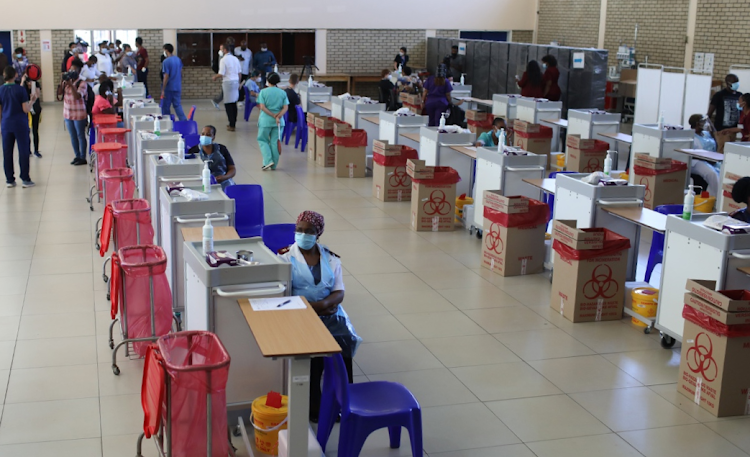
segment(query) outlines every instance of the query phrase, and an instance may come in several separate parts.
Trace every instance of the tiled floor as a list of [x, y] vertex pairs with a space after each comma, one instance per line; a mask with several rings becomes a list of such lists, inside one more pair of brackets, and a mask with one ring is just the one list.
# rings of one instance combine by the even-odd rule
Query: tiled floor
[[[334, 179], [331, 169], [310, 167], [304, 155], [286, 146], [278, 171], [263, 173], [252, 123], [239, 122], [236, 134], [224, 131], [225, 115], [201, 101], [196, 120], [220, 126], [217, 140], [227, 145], [239, 167], [237, 182], [263, 184], [267, 223], [291, 222], [301, 210], [316, 209], [326, 216], [325, 243], [342, 256], [347, 290], [345, 306], [364, 342], [355, 359], [357, 381], [386, 380], [401, 382], [413, 391], [423, 406], [425, 453], [434, 457], [583, 457], [748, 456], [750, 452], [750, 418], [718, 420], [676, 392], [679, 351], [662, 349], [655, 334], [648, 336], [627, 321], [573, 325], [548, 308], [550, 285], [547, 275], [502, 279], [479, 267], [480, 241], [466, 233], [416, 233], [408, 230], [409, 203], [381, 203], [371, 197], [371, 180]], [[101, 213], [101, 205], [91, 214], [84, 199], [91, 177], [84, 167], [70, 167], [71, 145], [62, 127], [60, 106], [45, 106], [41, 145], [44, 159], [33, 158], [31, 172], [37, 188], [0, 189], [0, 456], [132, 457], [142, 420], [139, 401], [141, 361], [122, 361], [120, 377], [111, 374], [106, 334], [110, 316], [100, 271], [102, 261], [93, 248], [93, 225]], [[386, 431], [372, 435], [362, 456], [411, 456], [405, 438], [401, 450], [389, 450]], [[145, 447], [147, 457], [156, 454], [150, 442]], [[330, 455], [336, 455], [334, 435]]]

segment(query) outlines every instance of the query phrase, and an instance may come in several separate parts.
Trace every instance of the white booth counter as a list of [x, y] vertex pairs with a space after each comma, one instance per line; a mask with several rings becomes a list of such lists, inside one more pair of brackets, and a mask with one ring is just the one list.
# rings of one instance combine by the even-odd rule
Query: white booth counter
[[312, 102], [327, 102], [332, 100], [332, 88], [327, 86], [318, 87], [318, 86], [309, 87], [307, 81], [301, 81], [298, 86], [301, 104], [302, 107], [305, 113], [312, 112], [322, 112], [323, 110], [316, 105]]
[[516, 101], [517, 105], [516, 114], [517, 119], [531, 123], [538, 124], [541, 119], [560, 119], [562, 110], [562, 102], [556, 101], [551, 101], [544, 99], [540, 99], [524, 97], [519, 97]]
[[291, 264], [285, 262], [266, 247], [260, 237], [246, 239], [214, 241], [214, 250], [225, 251], [234, 256], [237, 250], [251, 251], [256, 265], [244, 265], [211, 267], [206, 261], [201, 242], [185, 242], [181, 247], [184, 260], [185, 281], [181, 285], [185, 298], [184, 329], [189, 330], [205, 330], [215, 333], [221, 340], [232, 360], [226, 391], [228, 409], [248, 409], [253, 400], [272, 391], [285, 392], [285, 362], [281, 359], [275, 360], [263, 357], [237, 300], [276, 297], [290, 295], [291, 283]]
[[385, 110], [385, 104], [381, 103], [359, 103], [358, 100], [344, 100], [343, 107], [344, 105], [344, 116], [343, 120], [352, 126], [352, 128], [361, 129], [361, 117], [378, 117], [379, 113]]
[[162, 132], [158, 138], [151, 139], [151, 132], [144, 130], [139, 130], [137, 137], [134, 170], [137, 188], [142, 196], [145, 185], [149, 178], [148, 173], [148, 155], [167, 153], [176, 153], [179, 139], [182, 137], [181, 133], [168, 131]]
[[496, 117], [503, 117], [509, 125], [512, 121], [516, 119], [517, 115], [517, 101], [520, 97], [519, 95], [511, 94], [495, 94], [492, 99], [493, 101], [492, 114]]
[[140, 83], [135, 83], [141, 85], [135, 85], [132, 87], [127, 87], [122, 89], [122, 96], [128, 98], [140, 98], [146, 96], [145, 86]]
[[[135, 155], [135, 150], [137, 134], [137, 129], [146, 129], [145, 124], [136, 124], [139, 122], [146, 122], [144, 121], [139, 121], [139, 117], [147, 115], [160, 115], [161, 109], [158, 104], [151, 103], [143, 107], [129, 109], [127, 115], [123, 114], [123, 123], [124, 127], [131, 130], [127, 135], [127, 142], [129, 154], [129, 158], [131, 166], [134, 165]], [[153, 121], [150, 128], [153, 131]]]
[[406, 133], [419, 133], [421, 127], [426, 127], [429, 121], [428, 116], [414, 115], [416, 116], [396, 116], [394, 112], [382, 111], [379, 114], [380, 123], [379, 128], [379, 138], [387, 141], [391, 144], [400, 144], [399, 135]]
[[[211, 214], [210, 220], [213, 226], [234, 226], [235, 202], [224, 193], [220, 185], [214, 185], [211, 192], [207, 194], [209, 200], [197, 201], [190, 201], [180, 195], [176, 191], [170, 194], [165, 186], [159, 187], [161, 245], [164, 250], [168, 260], [166, 273], [173, 293], [173, 306], [175, 310], [181, 311], [184, 307], [184, 267], [182, 246], [185, 241], [181, 229], [189, 227], [201, 227], [205, 224], [206, 214]], [[202, 192], [202, 186], [185, 186], [187, 188]]]
[[451, 146], [460, 146], [473, 147], [476, 137], [475, 133], [440, 133], [438, 127], [420, 127], [420, 143], [419, 156], [421, 160], [425, 160], [427, 166], [453, 167], [459, 174], [462, 180], [456, 186], [457, 195], [465, 194], [471, 195], [473, 184], [473, 172], [475, 159], [452, 149]]
[[[161, 207], [159, 198], [160, 196], [159, 187], [166, 187], [168, 183], [176, 181], [181, 182], [187, 185], [194, 184], [201, 181], [201, 171], [203, 167], [203, 161], [198, 157], [191, 159], [186, 159], [179, 163], [171, 164], [164, 161], [159, 154], [156, 154], [148, 156], [149, 170], [149, 178], [146, 182], [144, 191], [142, 192], [143, 198], [148, 199], [151, 209], [151, 218], [155, 236], [155, 243], [161, 246], [161, 235], [160, 231], [161, 227], [159, 223]], [[176, 147], [173, 152], [177, 152]]]
[[568, 118], [568, 123], [567, 134], [572, 135], [576, 134], [581, 136], [582, 139], [593, 139], [609, 142], [609, 150], [615, 150], [615, 140], [599, 136], [600, 133], [619, 133], [619, 129], [621, 118], [621, 113], [609, 113], [602, 110], [594, 109], [569, 109], [567, 114]]
[[[153, 99], [141, 97], [123, 97], [123, 113], [122, 117], [124, 126], [126, 128], [131, 128], [130, 126], [132, 121], [131, 118], [136, 114], [140, 115], [151, 114], [161, 114], [161, 110], [158, 104], [154, 103]], [[135, 107], [131, 107], [131, 103], [143, 104], [143, 106]], [[148, 109], [149, 113], [142, 113], [138, 111], [145, 108]]]
[[749, 289], [748, 276], [736, 269], [750, 266], [750, 234], [741, 234], [729, 235], [704, 226], [703, 223], [711, 214], [694, 213], [691, 221], [685, 220], [678, 216], [670, 215], [667, 219], [658, 308], [655, 327], [662, 332], [662, 344], [668, 347], [675, 343], [672, 339], [682, 340], [684, 319], [682, 315], [687, 279], [696, 279], [716, 281], [717, 290]]
[[[727, 142], [724, 147], [724, 159], [722, 163], [720, 179], [721, 186], [733, 186], [737, 179], [740, 177], [750, 176], [750, 142]], [[731, 193], [726, 190], [720, 188], [716, 208], [726, 211], [734, 210], [745, 205], [736, 204], [731, 197]], [[729, 195], [723, 193], [727, 191]]]
[[[451, 93], [451, 97], [455, 98], [472, 97], [472, 85], [462, 85], [457, 82], [453, 82], [452, 87], [453, 89]], [[458, 106], [463, 108], [463, 104]]]
[[641, 226], [625, 220], [605, 211], [609, 207], [624, 207], [643, 208], [645, 192], [645, 186], [639, 185], [613, 186], [601, 186], [589, 184], [582, 181], [589, 173], [558, 174], [555, 181], [555, 192], [554, 219], [563, 220], [577, 220], [577, 228], [606, 228], [630, 239], [631, 246], [628, 253], [627, 281], [635, 281]]
[[347, 101], [336, 96], [331, 96], [331, 117], [344, 121], [344, 102]]
[[514, 196], [520, 195], [537, 200], [541, 200], [541, 190], [523, 181], [523, 179], [543, 179], [545, 174], [547, 156], [530, 153], [526, 155], [506, 155], [499, 152], [497, 148], [490, 148], [478, 147], [477, 152], [476, 177], [474, 200], [474, 221], [469, 221], [474, 229], [483, 230], [484, 213], [483, 196], [485, 190], [501, 190], [503, 195]]
[[[694, 130], [690, 129], [675, 130], [659, 129], [657, 124], [634, 124], [632, 132], [632, 142], [629, 174], [631, 183], [634, 181], [634, 175], [633, 170], [636, 153], [646, 153], [653, 157], [668, 158], [679, 161], [684, 162], [688, 164], [688, 179], [690, 171], [690, 156], [676, 151], [678, 149], [692, 149], [694, 142]], [[685, 182], [689, 183], [689, 179]]]

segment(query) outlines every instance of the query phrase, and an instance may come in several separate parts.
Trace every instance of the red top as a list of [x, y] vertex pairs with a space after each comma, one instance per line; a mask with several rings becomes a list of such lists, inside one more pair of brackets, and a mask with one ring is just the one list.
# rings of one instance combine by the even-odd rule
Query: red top
[[521, 87], [521, 95], [525, 97], [538, 98], [544, 98], [544, 87], [542, 81], [542, 85], [534, 86], [529, 80], [528, 76], [525, 71], [520, 81], [518, 82], [518, 86]]
[[143, 70], [144, 66], [145, 66], [145, 61], [148, 57], [148, 51], [143, 46], [136, 51], [137, 69], [138, 70]]
[[546, 87], [547, 81], [551, 82], [549, 90], [545, 97], [551, 101], [559, 101], [561, 96], [561, 90], [558, 84], [560, 74], [559, 70], [555, 67], [548, 67], [543, 76], [543, 86]]
[[739, 123], [738, 128], [741, 124], [742, 142], [750, 141], [750, 115], [745, 114], [743, 110], [740, 113]]

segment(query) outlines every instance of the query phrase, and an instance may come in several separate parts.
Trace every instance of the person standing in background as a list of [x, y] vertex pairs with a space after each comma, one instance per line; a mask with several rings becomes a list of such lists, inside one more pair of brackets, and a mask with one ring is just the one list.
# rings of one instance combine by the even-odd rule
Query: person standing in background
[[279, 157], [278, 140], [280, 139], [279, 130], [283, 128], [285, 124], [283, 116], [288, 110], [288, 106], [289, 102], [285, 92], [276, 86], [280, 81], [279, 74], [272, 73], [268, 75], [267, 87], [261, 90], [257, 102], [261, 111], [258, 121], [258, 134], [257, 138], [263, 159], [262, 171], [266, 171], [270, 169], [275, 170], [279, 161]]
[[725, 87], [714, 95], [711, 99], [708, 111], [708, 117], [715, 115], [713, 123], [717, 131], [737, 127], [739, 121], [740, 111], [738, 107], [741, 92], [738, 91], [739, 87], [739, 80], [737, 76], [733, 74], [728, 74], [725, 78]]
[[542, 79], [544, 84], [544, 98], [545, 98], [551, 101], [559, 101], [561, 97], [561, 90], [558, 84], [560, 73], [557, 67], [557, 59], [551, 55], [546, 55], [541, 59], [543, 63], [542, 66], [543, 75]]
[[137, 51], [136, 50], [137, 72], [137, 81], [144, 84], [145, 91], [147, 96], [149, 95], [149, 91], [147, 82], [148, 70], [149, 58], [147, 49], [143, 45], [143, 40], [140, 36], [135, 39]]
[[135, 57], [134, 58], [135, 53], [128, 44], [123, 45], [123, 50], [118, 57], [118, 67], [120, 72], [127, 74], [130, 67], [133, 75], [137, 75], [137, 63]]
[[[29, 155], [30, 157], [28, 115], [38, 96], [37, 92], [29, 99], [26, 89], [14, 83], [16, 75], [15, 70], [12, 66], [5, 66], [3, 73], [4, 86], [0, 86], [0, 130], [2, 130], [2, 141], [4, 161], [4, 170], [6, 178], [6, 187], [11, 188], [16, 186], [13, 166], [14, 145], [18, 145], [19, 155], [20, 176], [23, 188], [32, 187], [36, 185], [31, 180], [29, 174]], [[25, 82], [25, 75], [21, 80]]]
[[65, 51], [64, 56], [61, 63], [61, 73], [64, 73], [68, 71], [68, 60], [75, 54], [76, 44], [75, 42], [70, 42], [67, 51]]
[[7, 57], [4, 52], [2, 45], [0, 45], [0, 69], [4, 69], [8, 65], [8, 61]]
[[408, 56], [406, 47], [401, 47], [393, 62], [394, 64], [394, 70], [398, 70], [400, 65], [402, 68], [406, 67], [409, 60], [409, 56]]
[[163, 54], [165, 57], [162, 67], [163, 75], [161, 96], [162, 102], [162, 115], [169, 115], [171, 106], [174, 106], [176, 116], [181, 121], [187, 120], [181, 105], [181, 85], [183, 64], [180, 58], [173, 55], [174, 47], [168, 43], [163, 46]]
[[447, 68], [446, 77], [450, 78], [452, 77], [455, 81], [460, 80], [461, 75], [464, 73], [465, 65], [465, 56], [459, 55], [458, 50], [458, 46], [455, 45], [451, 47], [451, 53], [445, 57], [443, 63]]
[[100, 74], [98, 70], [98, 58], [95, 56], [91, 56], [81, 70], [80, 75], [81, 79], [85, 81], [93, 88], [93, 86], [98, 79]]
[[14, 50], [13, 62], [12, 65], [16, 72], [16, 78], [15, 83], [20, 84], [23, 76], [25, 75], [26, 69], [29, 63], [24, 54], [23, 48], [19, 47]]
[[[31, 119], [31, 132], [33, 136], [34, 154], [37, 158], [43, 158], [39, 150], [39, 126], [41, 119], [41, 113], [42, 109], [41, 100], [41, 90], [39, 81], [36, 81], [36, 99], [32, 106], [28, 115]], [[22, 85], [26, 90], [30, 100], [32, 99], [32, 81], [27, 78], [22, 79]]]
[[108, 77], [112, 75], [113, 71], [113, 64], [109, 54], [108, 46], [107, 42], [103, 42], [99, 44], [99, 52], [95, 55], [96, 59], [96, 63], [98, 72], [104, 74]]
[[211, 79], [216, 80], [222, 77], [222, 85], [223, 101], [228, 120], [227, 130], [231, 132], [235, 131], [237, 116], [237, 102], [239, 98], [239, 87], [242, 69], [239, 60], [233, 53], [233, 44], [226, 43], [221, 45], [220, 51], [222, 56], [219, 65], [219, 72]]
[[70, 165], [84, 165], [88, 162], [86, 160], [87, 144], [86, 136], [87, 114], [86, 106], [87, 88], [86, 83], [81, 77], [81, 70], [84, 65], [79, 59], [75, 59], [71, 64], [71, 68], [70, 73], [63, 83], [64, 96], [63, 115], [68, 133], [69, 133], [75, 157]]
[[272, 72], [274, 65], [278, 65], [273, 52], [268, 50], [267, 43], [264, 42], [260, 44], [260, 51], [253, 56], [253, 66], [255, 70], [259, 71], [262, 80], [261, 86], [265, 86], [266, 74]]
[[253, 58], [253, 54], [251, 50], [247, 46], [247, 40], [242, 39], [240, 45], [240, 47], [235, 49], [234, 54], [239, 59], [241, 66], [242, 73], [241, 74], [241, 83], [248, 79], [251, 72], [251, 68], [250, 68]]
[[451, 93], [453, 89], [451, 83], [446, 79], [447, 69], [445, 65], [441, 64], [438, 68], [435, 76], [430, 76], [424, 84], [423, 95], [425, 113], [428, 117], [429, 121], [429, 126], [434, 127], [438, 126], [442, 115], [448, 108], [451, 101]]
[[521, 94], [523, 97], [542, 98], [544, 97], [544, 86], [541, 69], [537, 61], [533, 60], [528, 62], [526, 70], [523, 74], [522, 78], [519, 80], [516, 74], [517, 85], [521, 88]]
[[288, 87], [284, 90], [287, 96], [289, 102], [288, 109], [288, 119], [290, 123], [296, 124], [298, 120], [296, 106], [300, 105], [301, 101], [299, 96], [295, 90], [299, 82], [299, 75], [295, 73], [290, 75], [288, 83]]

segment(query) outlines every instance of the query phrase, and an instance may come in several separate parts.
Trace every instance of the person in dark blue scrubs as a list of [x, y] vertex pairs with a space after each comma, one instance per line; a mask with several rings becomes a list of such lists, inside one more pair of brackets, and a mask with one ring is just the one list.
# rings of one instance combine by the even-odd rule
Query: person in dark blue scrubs
[[6, 66], [3, 72], [4, 83], [0, 88], [0, 130], [2, 130], [2, 141], [6, 187], [11, 188], [16, 186], [13, 161], [14, 147], [17, 143], [19, 154], [20, 177], [23, 187], [31, 187], [35, 185], [31, 180], [29, 174], [30, 143], [28, 114], [33, 104], [38, 97], [37, 93], [32, 94], [30, 99], [24, 85], [26, 76], [24, 74], [20, 85], [15, 83], [16, 71], [12, 66]]

